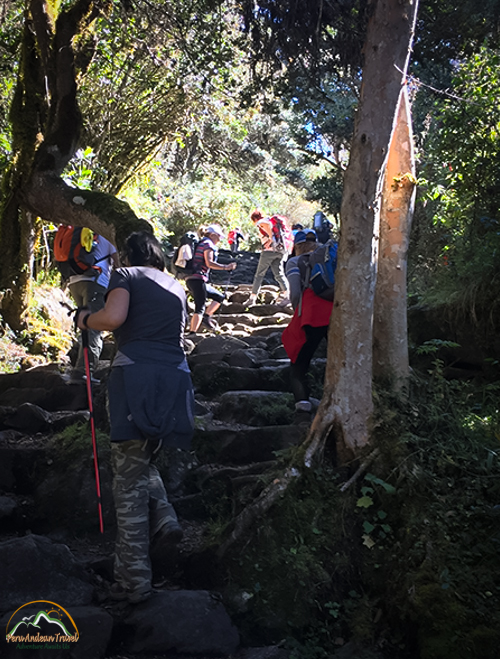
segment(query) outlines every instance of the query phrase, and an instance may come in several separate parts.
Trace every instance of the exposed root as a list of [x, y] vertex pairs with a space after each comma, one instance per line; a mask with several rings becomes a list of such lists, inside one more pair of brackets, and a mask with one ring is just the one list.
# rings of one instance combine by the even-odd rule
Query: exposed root
[[263, 490], [253, 503], [249, 505], [236, 517], [234, 528], [230, 535], [217, 551], [217, 556], [220, 560], [229, 548], [242, 537], [244, 533], [258, 517], [262, 515], [268, 511], [279, 497], [283, 494], [294, 479], [299, 478], [301, 474], [296, 468], [288, 468], [281, 477], [274, 480]]
[[378, 448], [373, 450], [361, 464], [357, 470], [350, 479], [343, 484], [340, 488], [340, 492], [345, 492], [352, 484], [358, 480], [361, 475], [365, 472], [374, 459], [378, 456], [380, 452]]

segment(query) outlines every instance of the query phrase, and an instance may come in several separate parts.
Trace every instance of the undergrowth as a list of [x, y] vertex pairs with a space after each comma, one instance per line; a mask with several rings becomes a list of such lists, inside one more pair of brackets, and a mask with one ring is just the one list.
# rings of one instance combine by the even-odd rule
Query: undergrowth
[[286, 639], [295, 659], [321, 659], [334, 656], [335, 649], [352, 640], [390, 659], [497, 659], [500, 642], [500, 578], [497, 567], [500, 544], [500, 440], [499, 383], [477, 384], [445, 380], [441, 361], [435, 360], [431, 374], [414, 377], [409, 401], [396, 400], [383, 390], [376, 393], [377, 419], [373, 442], [381, 450], [376, 462], [345, 492], [341, 494], [339, 470], [325, 460], [321, 469], [305, 472], [227, 561], [227, 589], [233, 600], [235, 618], [249, 638], [265, 643]]

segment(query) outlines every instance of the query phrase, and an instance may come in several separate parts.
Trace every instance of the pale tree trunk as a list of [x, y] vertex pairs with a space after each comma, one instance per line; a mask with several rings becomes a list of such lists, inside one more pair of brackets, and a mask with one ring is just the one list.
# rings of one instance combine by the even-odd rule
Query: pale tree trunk
[[[397, 106], [408, 63], [416, 16], [418, 0], [377, 0], [373, 15], [369, 23], [365, 47], [365, 60], [361, 98], [351, 150], [350, 162], [345, 176], [341, 218], [341, 229], [334, 304], [328, 337], [329, 345], [324, 395], [304, 446], [304, 465], [309, 468], [321, 457], [324, 446], [332, 431], [335, 436], [338, 462], [342, 463], [358, 455], [370, 440], [370, 419], [372, 412], [372, 349], [374, 301], [378, 253], [377, 249], [381, 193], [387, 155], [395, 124]], [[233, 530], [218, 552], [219, 557], [244, 536], [249, 526], [262, 516], [301, 474], [297, 468], [289, 468], [278, 477], [250, 504], [235, 519]], [[357, 472], [340, 490], [345, 491], [366, 469], [379, 453], [375, 447], [363, 460]]]
[[309, 436], [305, 460], [309, 466], [316, 453], [320, 454], [330, 431], [334, 431], [338, 460], [344, 462], [358, 455], [360, 450], [369, 443], [372, 409], [372, 350], [374, 299], [377, 270], [377, 253], [382, 183], [388, 149], [395, 124], [396, 109], [408, 64], [417, 10], [418, 0], [377, 0], [368, 27], [364, 51], [364, 62], [360, 104], [356, 120], [349, 165], [346, 171], [341, 212], [341, 229], [334, 304], [328, 337], [329, 345], [324, 395]]
[[387, 163], [383, 189], [380, 224], [380, 239], [377, 284], [375, 296], [373, 342], [373, 369], [375, 378], [381, 378], [392, 385], [397, 392], [403, 393], [407, 388], [409, 373], [408, 342], [407, 337], [407, 255], [416, 188], [415, 183], [415, 164], [411, 118], [411, 112], [406, 84], [402, 89], [399, 101], [396, 126], [391, 141]]

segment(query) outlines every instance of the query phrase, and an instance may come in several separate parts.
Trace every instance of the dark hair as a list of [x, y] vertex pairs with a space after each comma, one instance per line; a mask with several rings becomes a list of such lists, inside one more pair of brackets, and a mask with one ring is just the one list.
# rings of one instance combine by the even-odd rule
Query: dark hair
[[131, 266], [150, 266], [162, 271], [165, 269], [165, 260], [160, 243], [151, 233], [144, 231], [139, 231], [129, 235], [125, 243], [125, 256]]

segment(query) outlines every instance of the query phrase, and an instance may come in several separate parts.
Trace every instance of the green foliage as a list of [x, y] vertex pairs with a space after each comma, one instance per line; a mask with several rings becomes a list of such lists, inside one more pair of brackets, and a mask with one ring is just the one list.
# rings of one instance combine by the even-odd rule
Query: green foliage
[[[81, 460], [83, 456], [91, 455], [92, 448], [89, 423], [77, 423], [67, 427], [52, 438], [51, 445], [57, 462], [66, 465], [72, 464]], [[109, 435], [97, 429], [96, 430], [96, 439], [99, 446], [100, 453], [106, 452], [110, 448]]]
[[[281, 637], [286, 631], [304, 642], [313, 629], [326, 644], [340, 633], [339, 616], [340, 602], [348, 596], [347, 589], [354, 567], [349, 557], [347, 530], [352, 531], [351, 522], [344, 517], [343, 524], [336, 476], [333, 471], [324, 470], [307, 474], [291, 487], [271, 512], [271, 518], [257, 528], [250, 544], [231, 558], [229, 569], [232, 582], [249, 594], [248, 606], [252, 616], [246, 615], [242, 625], [256, 625], [260, 631], [253, 630], [263, 642]], [[337, 590], [340, 578], [344, 579], [343, 590]]]
[[[410, 401], [402, 401], [378, 391], [374, 441], [381, 455], [345, 493], [339, 492], [340, 472], [326, 463], [319, 471], [306, 471], [243, 541], [226, 560], [227, 578], [236, 603], [244, 596], [244, 611], [239, 604], [233, 614], [244, 634], [265, 644], [286, 637], [293, 657], [315, 659], [329, 657], [335, 644], [353, 640], [373, 647], [379, 638], [398, 659], [415, 656], [466, 659], [473, 656], [494, 659], [499, 638], [500, 584], [495, 567], [500, 539], [498, 531], [500, 483], [500, 413], [498, 409], [499, 382], [481, 386], [444, 379], [438, 363], [429, 376], [413, 379]], [[246, 502], [245, 494], [219, 483], [215, 495], [213, 535], [227, 533], [230, 520]]]
[[452, 82], [453, 97], [438, 98], [433, 113], [428, 116], [428, 134], [424, 147], [421, 188], [425, 193], [424, 206], [418, 214], [419, 234], [417, 248], [421, 262], [419, 266], [421, 272], [428, 271], [431, 276], [422, 278], [419, 290], [425, 293], [425, 298], [461, 304], [464, 308], [489, 307], [497, 296], [499, 283], [500, 219], [498, 212], [500, 205], [500, 137], [497, 113], [497, 97], [500, 92], [499, 57], [497, 50], [482, 50], [457, 64]]
[[4, 334], [0, 338], [0, 373], [12, 373], [18, 371], [23, 364], [27, 363], [28, 359], [28, 353], [25, 347], [21, 346], [17, 341], [17, 339], [11, 330], [6, 330]]

